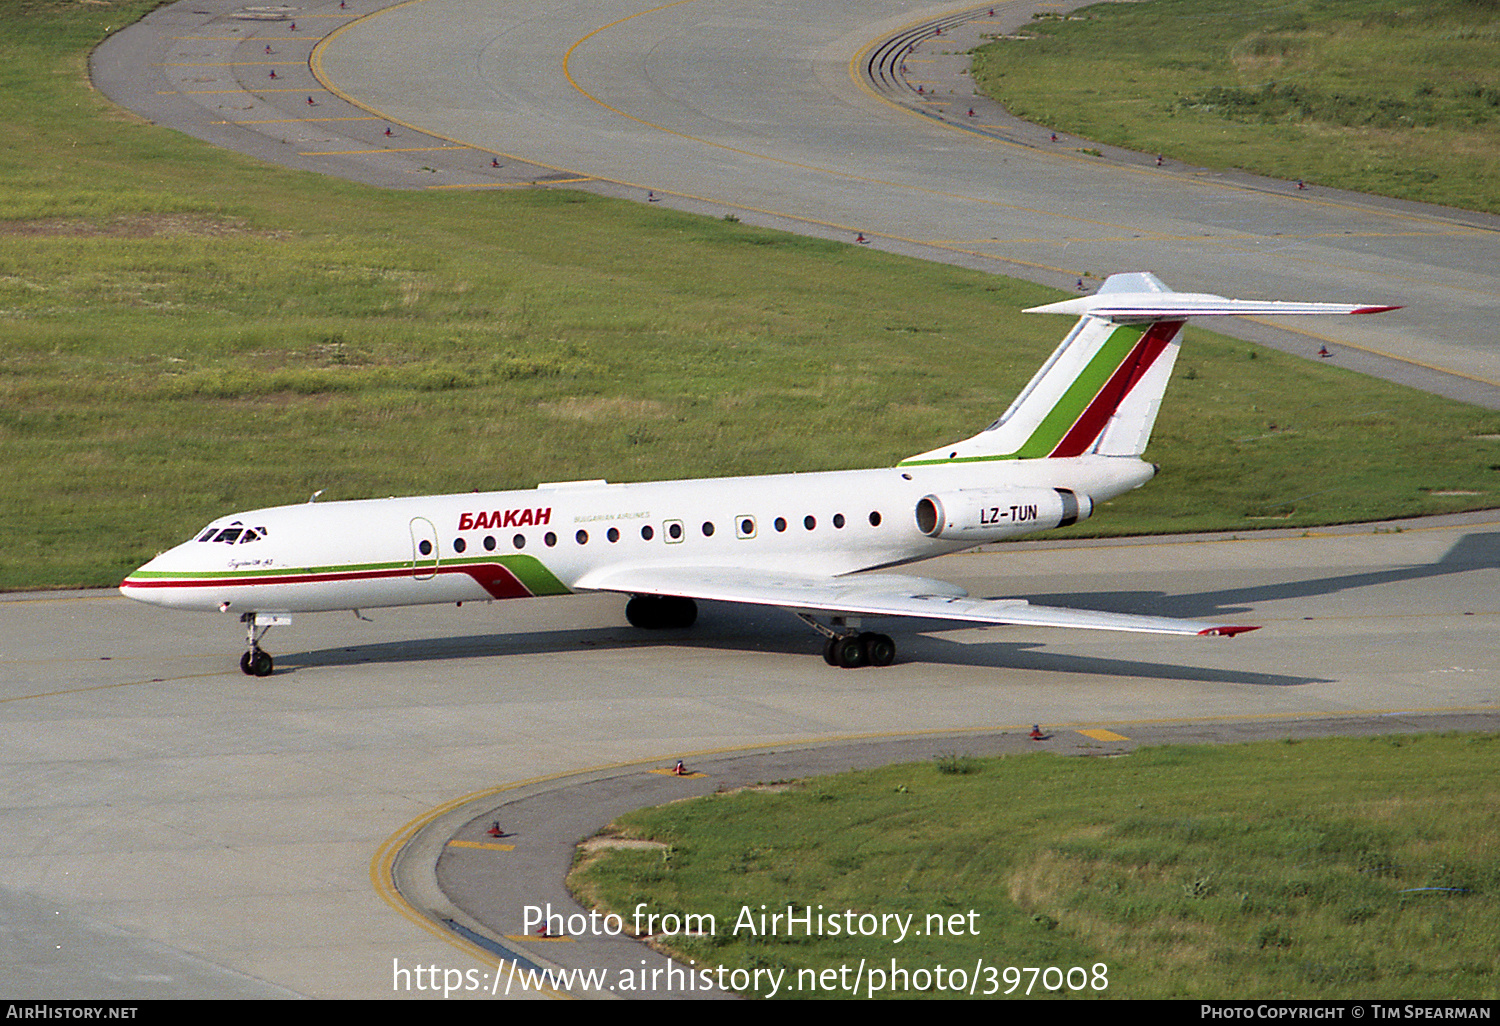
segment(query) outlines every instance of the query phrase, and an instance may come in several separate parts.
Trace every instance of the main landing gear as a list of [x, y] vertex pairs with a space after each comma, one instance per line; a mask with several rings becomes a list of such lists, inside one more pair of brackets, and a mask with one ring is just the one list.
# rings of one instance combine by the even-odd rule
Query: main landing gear
[[240, 616], [240, 621], [246, 625], [246, 641], [247, 649], [240, 659], [240, 668], [243, 673], [259, 677], [266, 677], [272, 674], [274, 667], [273, 657], [259, 647], [259, 642], [272, 626], [287, 625], [291, 624], [291, 616], [284, 614], [254, 613], [247, 612]]
[[[858, 630], [859, 619], [836, 616], [831, 618], [831, 626], [825, 625], [807, 614], [798, 613], [799, 618], [826, 638], [823, 653], [825, 661], [831, 666], [849, 668], [864, 666], [889, 666], [895, 662], [896, 646], [892, 638], [881, 633], [863, 633]], [[696, 603], [690, 598], [667, 596], [635, 595], [628, 601], [625, 611], [626, 619], [635, 628], [654, 630], [685, 629], [695, 624], [697, 612]]]
[[834, 616], [831, 627], [823, 625], [809, 615], [798, 613], [799, 618], [825, 636], [823, 656], [828, 665], [843, 668], [854, 668], [864, 666], [889, 666], [895, 662], [896, 648], [893, 638], [879, 633], [863, 633], [858, 630], [859, 620]]
[[825, 641], [823, 655], [825, 660], [831, 667], [854, 668], [862, 666], [890, 666], [895, 660], [895, 642], [889, 636], [877, 633], [858, 633], [832, 637]]

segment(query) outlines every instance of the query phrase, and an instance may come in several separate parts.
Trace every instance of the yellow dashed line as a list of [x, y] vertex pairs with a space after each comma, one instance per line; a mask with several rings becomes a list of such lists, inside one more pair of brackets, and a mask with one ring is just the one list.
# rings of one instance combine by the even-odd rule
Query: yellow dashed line
[[459, 848], [504, 851], [508, 852], [515, 850], [515, 845], [486, 842], [450, 840], [447, 847]]

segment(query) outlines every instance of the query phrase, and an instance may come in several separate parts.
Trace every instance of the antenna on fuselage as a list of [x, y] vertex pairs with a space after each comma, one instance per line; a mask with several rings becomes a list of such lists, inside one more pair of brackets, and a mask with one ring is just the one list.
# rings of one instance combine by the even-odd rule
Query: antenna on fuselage
[[311, 494], [308, 503], [310, 504], [314, 503], [318, 497], [322, 495], [326, 489], [321, 489]]

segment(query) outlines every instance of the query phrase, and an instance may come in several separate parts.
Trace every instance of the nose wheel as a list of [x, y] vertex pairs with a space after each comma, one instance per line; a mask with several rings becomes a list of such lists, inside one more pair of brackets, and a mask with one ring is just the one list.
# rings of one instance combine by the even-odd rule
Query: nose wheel
[[243, 673], [259, 677], [266, 677], [272, 674], [274, 667], [273, 659], [271, 655], [257, 647], [241, 655], [240, 666]]

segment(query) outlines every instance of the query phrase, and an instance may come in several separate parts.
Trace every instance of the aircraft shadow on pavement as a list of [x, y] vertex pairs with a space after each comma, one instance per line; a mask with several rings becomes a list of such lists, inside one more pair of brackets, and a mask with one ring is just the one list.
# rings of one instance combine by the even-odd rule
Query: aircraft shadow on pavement
[[[699, 622], [690, 630], [642, 631], [626, 626], [477, 634], [351, 645], [277, 656], [277, 673], [311, 667], [434, 661], [616, 649], [669, 648], [790, 655], [817, 661], [816, 672], [854, 673], [821, 665], [820, 638], [787, 613], [771, 610], [750, 610], [729, 604], [700, 602]], [[1282, 687], [1329, 682], [1324, 678], [1261, 673], [1249, 670], [1082, 656], [1066, 652], [1066, 639], [1054, 644], [1032, 640], [1012, 640], [1027, 628], [986, 627], [936, 620], [905, 619], [883, 623], [898, 634], [898, 665], [918, 663], [1133, 678]], [[954, 642], [931, 634], [982, 629], [995, 640]], [[1185, 658], [1202, 641], [1181, 637]]]
[[[1267, 687], [1287, 687], [1334, 682], [1328, 678], [1257, 672], [1250, 669], [1196, 666], [1189, 664], [1194, 648], [1216, 642], [1186, 637], [1170, 638], [1170, 643], [1183, 645], [1183, 663], [1161, 663], [1127, 659], [1086, 656], [1067, 651], [1065, 639], [1055, 645], [1038, 641], [996, 641], [977, 644], [965, 644], [938, 638], [907, 639], [897, 662], [930, 662], [935, 664], [977, 666], [1051, 673], [1202, 683], [1236, 684]], [[985, 628], [986, 632], [1013, 632], [1026, 630], [1018, 628]], [[937, 630], [953, 630], [953, 624], [941, 624]]]
[[[278, 656], [279, 670], [367, 663], [399, 663], [505, 655], [573, 652], [585, 648], [618, 649], [665, 646], [809, 656], [818, 655], [819, 639], [784, 612], [701, 602], [699, 623], [689, 631], [645, 632], [622, 626], [481, 634], [355, 645]], [[1464, 535], [1435, 563], [1269, 584], [1182, 594], [1134, 591], [1024, 595], [1033, 604], [1219, 621], [1252, 613], [1256, 603], [1326, 596], [1346, 591], [1500, 567], [1500, 531]], [[1009, 640], [1020, 628], [985, 628], [996, 637], [992, 643], [961, 643], [930, 635], [976, 627], [944, 621], [908, 619], [885, 626], [898, 635], [898, 663], [929, 663], [1104, 676], [1281, 687], [1329, 682], [1323, 678], [1085, 656], [1067, 653], [1065, 644]]]
[[1412, 581], [1500, 567], [1500, 532], [1464, 535], [1435, 563], [1255, 586], [1175, 595], [1158, 592], [1102, 592], [1082, 594], [1037, 594], [1022, 596], [1037, 605], [1066, 605], [1077, 608], [1111, 612], [1125, 612], [1223, 622], [1228, 617], [1251, 614], [1256, 604], [1280, 600], [1321, 597], [1358, 589]]

